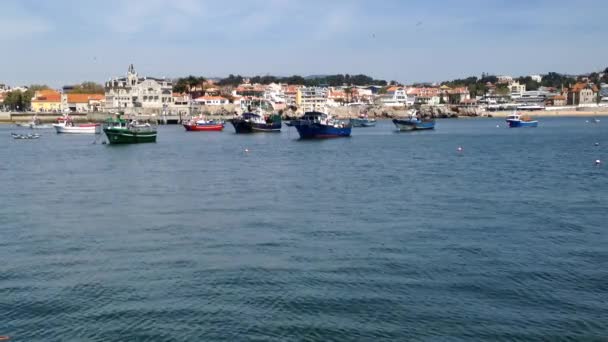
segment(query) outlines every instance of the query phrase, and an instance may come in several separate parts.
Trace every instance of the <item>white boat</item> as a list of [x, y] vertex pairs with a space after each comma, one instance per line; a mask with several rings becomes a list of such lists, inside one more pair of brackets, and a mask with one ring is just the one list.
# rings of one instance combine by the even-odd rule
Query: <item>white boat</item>
[[37, 115], [32, 116], [32, 121], [24, 123], [17, 123], [16, 125], [19, 127], [26, 127], [34, 129], [45, 129], [50, 128], [53, 126], [46, 124], [42, 124], [40, 120], [38, 119]]
[[35, 133], [33, 134], [23, 134], [11, 133], [11, 136], [15, 139], [24, 140], [38, 139], [40, 138], [40, 134]]
[[69, 116], [66, 115], [58, 120], [58, 123], [52, 125], [56, 130], [57, 133], [74, 134], [101, 134], [101, 125], [93, 123], [81, 124], [75, 124]]

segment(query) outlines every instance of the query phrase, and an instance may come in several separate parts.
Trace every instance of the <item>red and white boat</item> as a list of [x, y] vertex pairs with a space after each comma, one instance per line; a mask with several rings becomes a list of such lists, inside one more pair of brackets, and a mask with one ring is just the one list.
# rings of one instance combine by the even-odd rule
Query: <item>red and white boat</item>
[[201, 117], [193, 118], [189, 121], [183, 125], [186, 131], [222, 131], [224, 127], [224, 123], [220, 121], [211, 120], [207, 120]]
[[79, 124], [75, 124], [69, 115], [65, 115], [57, 119], [57, 123], [53, 124], [53, 127], [56, 129], [57, 133], [76, 134], [101, 134], [101, 125], [93, 123]]

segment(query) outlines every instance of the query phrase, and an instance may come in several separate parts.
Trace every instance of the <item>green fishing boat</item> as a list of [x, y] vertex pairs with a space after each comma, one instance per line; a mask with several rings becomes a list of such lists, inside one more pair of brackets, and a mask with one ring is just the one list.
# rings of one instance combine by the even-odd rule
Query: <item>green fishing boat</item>
[[119, 114], [117, 118], [108, 119], [104, 125], [103, 130], [107, 137], [110, 144], [122, 144], [147, 143], [156, 142], [157, 132], [156, 126], [152, 125], [149, 123], [139, 123], [135, 120], [131, 121], [123, 120]]

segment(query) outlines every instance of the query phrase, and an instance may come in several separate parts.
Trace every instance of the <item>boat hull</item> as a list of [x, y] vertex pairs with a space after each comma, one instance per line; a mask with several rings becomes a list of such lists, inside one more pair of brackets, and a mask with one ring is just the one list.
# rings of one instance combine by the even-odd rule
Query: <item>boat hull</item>
[[404, 131], [425, 130], [429, 130], [434, 129], [435, 125], [435, 120], [430, 121], [408, 120], [393, 119], [392, 121], [399, 131]]
[[187, 124], [183, 124], [184, 127], [186, 131], [221, 131], [225, 128], [223, 124], [211, 124], [197, 125], [195, 124], [191, 125]]
[[105, 128], [103, 130], [107, 137], [110, 144], [124, 144], [147, 143], [151, 143], [156, 142], [157, 133], [156, 130], [150, 130], [142, 131], [123, 129]]
[[538, 121], [535, 120], [531, 121], [511, 120], [506, 120], [510, 128], [527, 127], [537, 127], [538, 125]]
[[66, 134], [101, 134], [101, 126], [97, 124], [84, 125], [76, 126], [67, 126], [60, 124], [52, 124], [57, 133]]
[[234, 128], [236, 133], [240, 134], [243, 133], [269, 132], [280, 132], [281, 128], [281, 122], [276, 122], [264, 124], [253, 123], [249, 121], [238, 119], [231, 119], [230, 121]]
[[350, 119], [350, 124], [351, 122], [352, 127], [374, 127], [376, 124], [376, 120], [365, 119], [361, 119], [358, 118], [354, 119]]
[[348, 137], [351, 135], [351, 130], [352, 126], [340, 127], [331, 126], [327, 125], [315, 124], [300, 124], [296, 123], [292, 124], [297, 130], [299, 134], [301, 139], [323, 139], [327, 138]]

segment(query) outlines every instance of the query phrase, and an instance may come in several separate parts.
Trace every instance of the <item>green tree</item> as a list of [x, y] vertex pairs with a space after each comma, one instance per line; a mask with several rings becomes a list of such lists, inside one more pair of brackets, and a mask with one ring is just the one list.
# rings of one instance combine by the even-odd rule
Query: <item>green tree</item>
[[79, 85], [75, 85], [72, 89], [68, 91], [68, 93], [81, 94], [104, 94], [105, 90], [103, 86], [102, 85], [95, 82], [89, 81], [85, 81], [87, 82], [84, 82]]
[[506, 95], [510, 94], [510, 90], [508, 86], [509, 85], [503, 84], [498, 84], [496, 88], [496, 94], [501, 95]]
[[22, 109], [22, 92], [20, 91], [10, 91], [5, 94], [4, 101], [4, 105], [5, 105], [7, 109], [12, 110], [12, 111]]
[[563, 86], [568, 88], [570, 84], [576, 83], [575, 79], [571, 77], [554, 72], [550, 72], [543, 76], [541, 83], [542, 86], [559, 88]]
[[174, 82], [173, 91], [180, 93], [190, 93], [194, 89], [198, 87], [203, 88], [206, 81], [205, 77], [200, 76], [200, 77], [190, 75], [183, 78], [176, 79], [178, 81]]

